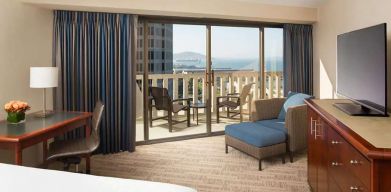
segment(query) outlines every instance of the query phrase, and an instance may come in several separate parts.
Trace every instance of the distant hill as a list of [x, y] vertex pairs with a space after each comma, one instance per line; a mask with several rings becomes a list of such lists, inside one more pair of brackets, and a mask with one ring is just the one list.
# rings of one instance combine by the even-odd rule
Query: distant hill
[[[238, 70], [259, 70], [259, 60], [256, 58], [252, 59], [242, 58], [235, 59], [221, 58], [212, 58], [212, 68], [228, 68]], [[189, 69], [190, 68], [205, 68], [206, 56], [202, 54], [194, 52], [183, 52], [179, 53], [174, 53], [173, 57], [174, 61], [174, 69], [176, 65], [179, 68], [186, 68], [187, 65]], [[266, 62], [265, 71], [283, 71], [283, 58], [266, 58], [265, 64]]]
[[197, 60], [204, 61], [206, 60], [206, 56], [202, 54], [194, 52], [182, 52], [180, 53], [174, 53], [173, 57], [175, 61], [176, 60]]

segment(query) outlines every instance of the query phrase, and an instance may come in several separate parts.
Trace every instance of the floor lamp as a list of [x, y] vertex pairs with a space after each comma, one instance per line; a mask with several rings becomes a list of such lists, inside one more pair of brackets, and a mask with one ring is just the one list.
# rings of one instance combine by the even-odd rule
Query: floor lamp
[[31, 67], [30, 70], [30, 87], [33, 88], [42, 88], [43, 90], [43, 109], [42, 111], [35, 114], [39, 117], [46, 117], [48, 116], [53, 112], [46, 109], [46, 88], [53, 88], [58, 86], [58, 68], [56, 67]]

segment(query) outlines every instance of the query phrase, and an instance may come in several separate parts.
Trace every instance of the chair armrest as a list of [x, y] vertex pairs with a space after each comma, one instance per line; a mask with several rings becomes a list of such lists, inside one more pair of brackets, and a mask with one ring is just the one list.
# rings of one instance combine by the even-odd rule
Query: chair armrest
[[186, 101], [186, 105], [190, 105], [190, 103], [192, 99], [190, 98], [180, 98], [182, 99], [178, 99], [172, 100], [173, 104], [175, 102]]
[[275, 98], [271, 99], [264, 99], [256, 100], [252, 101], [251, 114], [251, 120], [254, 121], [273, 119], [277, 118], [280, 111], [285, 101], [285, 98]]
[[307, 145], [307, 105], [303, 104], [305, 105], [301, 105], [290, 107], [287, 110], [287, 111], [285, 119], [285, 125], [287, 129], [288, 133], [288, 137], [291, 151], [297, 151], [305, 149]]
[[226, 95], [228, 96], [218, 96], [217, 99], [218, 100], [222, 98], [231, 99], [229, 98], [240, 99], [240, 97], [238, 96]]

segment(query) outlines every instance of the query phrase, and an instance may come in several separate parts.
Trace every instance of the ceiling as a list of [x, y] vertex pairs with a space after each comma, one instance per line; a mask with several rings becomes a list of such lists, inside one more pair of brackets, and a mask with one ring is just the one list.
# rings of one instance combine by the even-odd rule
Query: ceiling
[[236, 1], [241, 1], [257, 3], [271, 4], [280, 5], [290, 6], [301, 7], [311, 7], [315, 8], [320, 6], [323, 3], [327, 1], [328, 0], [238, 0]]

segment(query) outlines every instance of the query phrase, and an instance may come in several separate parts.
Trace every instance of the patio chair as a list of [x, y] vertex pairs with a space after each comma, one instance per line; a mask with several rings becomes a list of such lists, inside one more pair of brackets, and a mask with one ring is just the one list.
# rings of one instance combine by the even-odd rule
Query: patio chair
[[[227, 107], [227, 117], [225, 118], [231, 118], [231, 119], [237, 115], [240, 115], [240, 122], [244, 121], [243, 120], [243, 105], [247, 104], [247, 102], [249, 107], [248, 111], [251, 111], [251, 104], [252, 96], [251, 91], [252, 85], [255, 83], [252, 83], [245, 85], [242, 89], [241, 93], [235, 93], [227, 94], [227, 96], [221, 96], [217, 97], [216, 108], [216, 120], [218, 124], [220, 116], [219, 113], [219, 109], [223, 107]], [[235, 112], [236, 111], [229, 111], [237, 108], [239, 107], [239, 111]], [[223, 101], [220, 100], [224, 98], [225, 100]]]
[[[152, 127], [152, 122], [155, 120], [162, 119], [166, 119], [168, 120], [169, 128], [169, 132], [172, 132], [172, 128], [173, 122], [175, 123], [179, 123], [187, 121], [187, 127], [190, 127], [190, 101], [192, 100], [187, 98], [172, 100], [168, 93], [168, 89], [167, 88], [155, 87], [150, 87], [150, 94], [151, 96], [149, 106], [149, 119], [150, 127]], [[181, 111], [185, 111], [186, 113], [187, 119], [183, 121], [177, 121], [173, 120], [172, 115], [172, 113], [177, 113]], [[158, 110], [162, 110], [167, 111], [167, 116], [152, 118], [152, 107], [154, 107]], [[178, 103], [178, 102], [182, 102], [183, 103]], [[151, 102], [154, 101], [154, 103]]]

